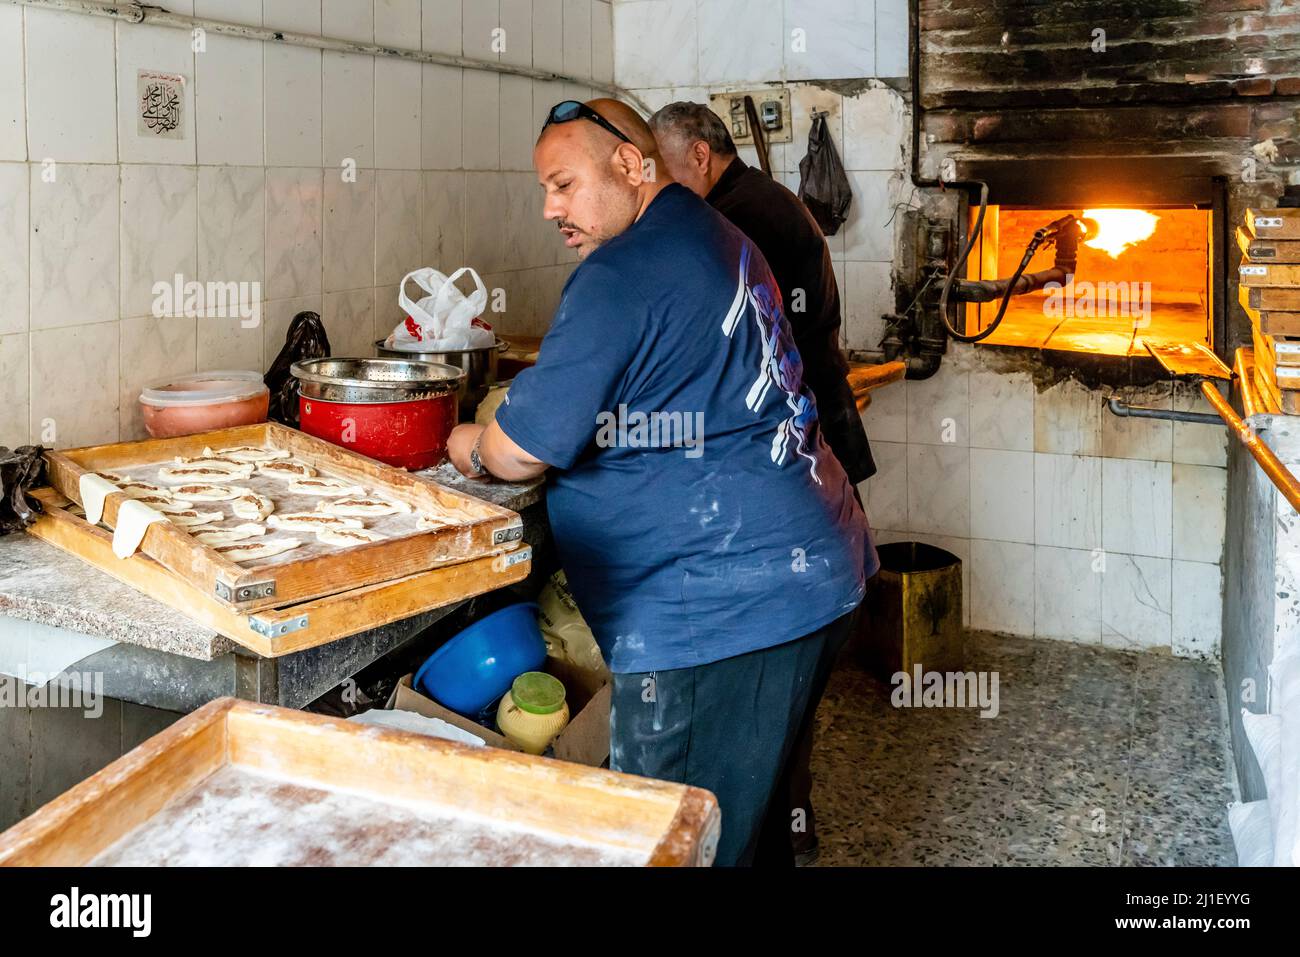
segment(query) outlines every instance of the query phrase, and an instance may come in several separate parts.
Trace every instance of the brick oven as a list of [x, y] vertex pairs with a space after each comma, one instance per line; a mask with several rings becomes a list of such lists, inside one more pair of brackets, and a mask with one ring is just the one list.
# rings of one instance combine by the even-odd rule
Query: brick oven
[[[1033, 230], [1066, 214], [1154, 228], [1117, 252], [1082, 242], [1074, 288], [1039, 290], [1013, 299], [987, 345], [1037, 348], [1048, 364], [1072, 352], [1127, 361], [1130, 368], [1147, 362], [1140, 336], [1203, 342], [1222, 356], [1251, 339], [1248, 321], [1236, 305], [1238, 253], [1231, 232], [1249, 206], [1275, 206], [1300, 164], [1300, 3], [1295, 0], [1078, 0], [1049, 4], [1020, 0], [913, 0], [913, 89], [918, 103], [913, 180], [920, 184], [986, 182], [989, 189], [983, 231], [959, 275], [977, 280], [1011, 275]], [[925, 280], [950, 269], [974, 221], [979, 191], [970, 186], [929, 190], [920, 214], [911, 274], [900, 278], [899, 312], [926, 296]], [[950, 306], [949, 317], [973, 334], [987, 328], [999, 302]], [[925, 328], [904, 335], [909, 350], [944, 338]], [[1029, 269], [1051, 266], [1051, 252], [1039, 252]]]

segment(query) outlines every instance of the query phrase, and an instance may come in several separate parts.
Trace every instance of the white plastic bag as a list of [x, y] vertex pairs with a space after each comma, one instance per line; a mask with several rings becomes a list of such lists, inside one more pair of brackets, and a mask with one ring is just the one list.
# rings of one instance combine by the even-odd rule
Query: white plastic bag
[[1248, 803], [1234, 803], [1228, 807], [1228, 821], [1237, 853], [1238, 867], [1265, 867], [1273, 865], [1274, 857], [1269, 801], [1256, 801]]
[[[489, 347], [495, 343], [495, 335], [490, 324], [480, 318], [487, 305], [487, 290], [480, 276], [471, 267], [463, 267], [447, 277], [433, 268], [427, 267], [408, 273], [399, 287], [399, 304], [407, 315], [406, 321], [395, 329], [385, 341], [385, 347], [405, 351], [445, 351]], [[474, 280], [476, 289], [466, 297], [454, 283], [466, 273]], [[427, 294], [416, 303], [406, 296], [406, 284], [413, 281]]]

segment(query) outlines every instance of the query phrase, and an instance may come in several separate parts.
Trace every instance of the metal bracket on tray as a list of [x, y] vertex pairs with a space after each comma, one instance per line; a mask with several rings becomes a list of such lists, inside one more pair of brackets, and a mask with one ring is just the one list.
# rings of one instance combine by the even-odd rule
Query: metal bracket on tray
[[248, 621], [249, 629], [265, 637], [276, 637], [304, 629], [308, 626], [308, 615], [303, 615], [288, 621], [278, 622], [272, 622], [261, 619], [256, 616], [249, 616]]
[[497, 556], [493, 563], [493, 571], [501, 572], [520, 563], [532, 560], [532, 546], [524, 546], [516, 550]]
[[523, 522], [511, 525], [493, 531], [493, 545], [498, 545], [514, 541], [521, 541], [523, 538]]
[[265, 598], [274, 597], [276, 593], [276, 584], [274, 580], [266, 580], [251, 583], [234, 588], [228, 584], [221, 581], [216, 581], [214, 590], [216, 597], [221, 600], [229, 602], [241, 602]]

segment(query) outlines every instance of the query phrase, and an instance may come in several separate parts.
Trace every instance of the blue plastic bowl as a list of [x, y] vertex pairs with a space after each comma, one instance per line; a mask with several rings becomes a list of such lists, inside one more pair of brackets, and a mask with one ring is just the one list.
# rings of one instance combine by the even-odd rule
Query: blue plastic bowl
[[546, 647], [537, 622], [537, 603], [525, 602], [505, 607], [479, 620], [454, 636], [428, 658], [413, 677], [415, 687], [447, 708], [467, 717], [475, 717], [509, 690], [515, 678], [524, 672], [540, 670], [546, 658]]

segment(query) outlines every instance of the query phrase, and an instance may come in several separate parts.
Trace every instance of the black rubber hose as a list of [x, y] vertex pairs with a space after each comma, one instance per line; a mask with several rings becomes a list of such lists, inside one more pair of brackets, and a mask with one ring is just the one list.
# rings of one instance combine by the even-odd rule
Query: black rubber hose
[[986, 338], [996, 330], [1007, 310], [1015, 285], [1031, 260], [1039, 245], [1037, 237], [1031, 241], [1004, 294], [994, 321], [983, 331], [974, 335], [968, 335], [955, 329], [948, 319], [948, 300], [953, 283], [964, 267], [969, 255], [980, 236], [987, 208], [988, 192], [987, 184], [980, 183], [980, 207], [975, 224], [965, 243], [956, 263], [945, 278], [938, 305], [939, 317], [951, 338], [964, 342], [977, 342]]

